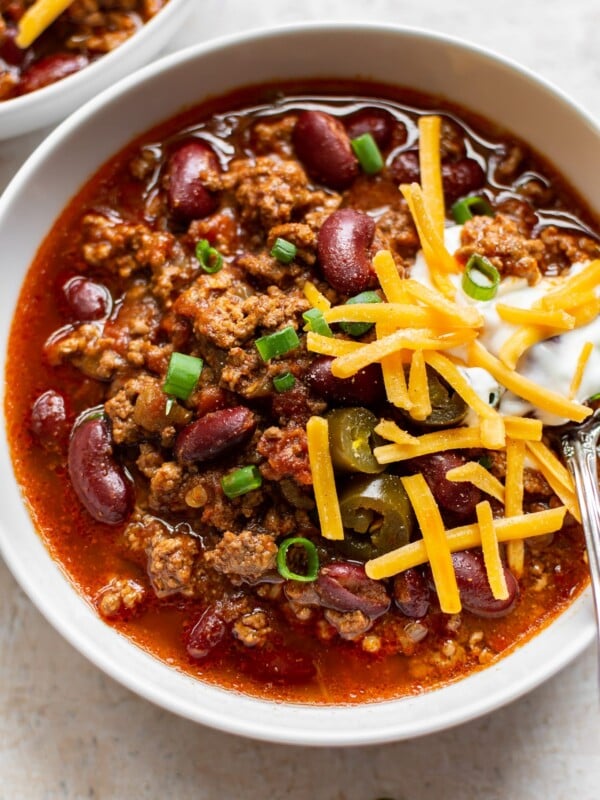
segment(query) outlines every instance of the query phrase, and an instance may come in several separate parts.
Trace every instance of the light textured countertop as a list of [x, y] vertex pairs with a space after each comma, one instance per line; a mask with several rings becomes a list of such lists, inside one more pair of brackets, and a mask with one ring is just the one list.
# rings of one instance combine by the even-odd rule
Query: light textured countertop
[[[170, 715], [131, 694], [98, 671], [59, 637], [21, 592], [0, 561], [0, 800], [44, 800], [86, 798], [194, 798], [198, 800], [279, 800], [372, 800], [383, 795], [398, 800], [541, 800], [600, 799], [600, 708], [595, 676], [595, 654], [591, 650], [541, 688], [500, 711], [450, 731], [411, 742], [359, 749], [317, 750], [257, 743], [218, 733]], [[596, 0], [509, 0], [474, 3], [470, 0], [327, 0], [256, 0], [200, 0], [193, 20], [169, 49], [175, 49], [214, 36], [277, 23], [320, 19], [385, 21], [423, 27], [463, 37], [523, 63], [554, 83], [600, 118], [600, 3]], [[36, 134], [0, 144], [0, 185], [1, 189], [43, 134]]]

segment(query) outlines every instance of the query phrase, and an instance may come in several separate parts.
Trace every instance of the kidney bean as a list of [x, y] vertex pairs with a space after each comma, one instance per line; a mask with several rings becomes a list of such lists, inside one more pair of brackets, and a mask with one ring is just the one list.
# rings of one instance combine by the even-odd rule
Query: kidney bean
[[463, 158], [457, 161], [442, 164], [442, 177], [444, 193], [446, 201], [450, 203], [477, 190], [483, 186], [485, 182], [485, 172], [476, 160], [469, 158]]
[[298, 118], [292, 134], [292, 140], [297, 155], [311, 177], [315, 180], [335, 189], [341, 190], [349, 186], [359, 173], [358, 162], [352, 150], [349, 138], [341, 121], [329, 114], [318, 111], [303, 111]]
[[325, 278], [334, 289], [345, 294], [356, 294], [376, 285], [376, 278], [371, 266], [370, 251], [375, 232], [375, 222], [368, 214], [349, 208], [345, 208], [332, 213], [323, 224], [318, 235], [318, 256], [320, 265]]
[[390, 600], [383, 585], [367, 577], [362, 565], [349, 562], [334, 562], [321, 568], [316, 582], [314, 586], [323, 606], [343, 612], [360, 610], [373, 620], [386, 613], [390, 606]]
[[30, 66], [22, 75], [19, 88], [21, 94], [29, 93], [54, 83], [82, 69], [89, 63], [87, 57], [78, 54], [62, 53], [57, 53], [41, 59]]
[[220, 166], [217, 158], [211, 147], [206, 143], [197, 139], [184, 142], [169, 158], [167, 169], [167, 198], [169, 207], [173, 215], [181, 221], [186, 222], [208, 216], [216, 209], [218, 202], [217, 196], [205, 187], [200, 177], [201, 173], [208, 171], [220, 171]]
[[[479, 163], [471, 158], [462, 158], [457, 161], [442, 163], [441, 168], [444, 193], [446, 201], [450, 203], [482, 187], [485, 182], [485, 174]], [[420, 181], [420, 172], [418, 151], [410, 150], [398, 154], [394, 159], [390, 168], [393, 178], [400, 183], [411, 183]]]
[[411, 464], [419, 470], [423, 475], [439, 505], [443, 508], [454, 513], [460, 517], [466, 517], [474, 514], [477, 503], [481, 501], [481, 491], [472, 484], [467, 482], [450, 481], [445, 478], [446, 474], [449, 470], [466, 463], [466, 458], [454, 452], [443, 452], [411, 460]]
[[505, 565], [504, 574], [509, 594], [507, 600], [497, 600], [493, 597], [489, 584], [482, 553], [478, 551], [469, 550], [452, 553], [452, 559], [457, 582], [463, 607], [478, 617], [489, 618], [503, 617], [512, 611], [519, 595], [519, 588], [517, 580]]
[[248, 439], [254, 431], [256, 426], [256, 419], [252, 411], [242, 405], [211, 412], [186, 426], [178, 435], [174, 448], [176, 457], [180, 462], [187, 463], [198, 461], [206, 461], [230, 451]]
[[32, 407], [30, 421], [30, 429], [45, 449], [50, 450], [61, 450], [67, 443], [70, 428], [69, 419], [65, 397], [60, 393], [54, 390], [48, 390], [39, 396], [35, 401]]
[[133, 483], [125, 471], [116, 461], [113, 454], [109, 425], [105, 417], [90, 417], [75, 425], [70, 438], [68, 457], [68, 469], [72, 485], [79, 499], [89, 513], [95, 520], [111, 525], [117, 525], [125, 521], [131, 514], [134, 504], [134, 492]]
[[405, 616], [416, 619], [422, 618], [426, 615], [429, 608], [430, 600], [430, 591], [426, 580], [421, 571], [414, 568], [410, 568], [396, 576], [394, 580], [393, 591], [393, 596], [395, 604]]
[[83, 276], [75, 276], [67, 281], [62, 288], [69, 310], [78, 321], [97, 320], [108, 317], [112, 304], [112, 298], [107, 288]]
[[349, 116], [345, 121], [345, 125], [348, 135], [351, 140], [360, 136], [366, 133], [370, 133], [377, 144], [381, 149], [385, 150], [390, 143], [394, 129], [402, 125], [396, 121], [392, 114], [384, 109], [378, 108], [364, 108]]
[[394, 158], [390, 166], [391, 175], [398, 183], [407, 184], [420, 181], [420, 172], [418, 151], [414, 150], [408, 150], [400, 153]]
[[195, 660], [202, 660], [208, 656], [223, 640], [227, 632], [227, 626], [214, 605], [210, 605], [202, 612], [186, 635], [186, 640], [185, 644], [188, 655]]
[[331, 369], [333, 358], [322, 356], [315, 359], [305, 376], [306, 381], [314, 393], [326, 400], [333, 401], [342, 404], [358, 404], [362, 406], [371, 406], [376, 405], [384, 399], [385, 391], [380, 364], [372, 364], [360, 370], [350, 378], [343, 379], [333, 376]]
[[8, 65], [15, 66], [20, 66], [24, 63], [27, 53], [26, 49], [19, 48], [15, 41], [17, 34], [17, 27], [13, 25], [7, 24], [0, 41], [0, 59], [4, 60]]

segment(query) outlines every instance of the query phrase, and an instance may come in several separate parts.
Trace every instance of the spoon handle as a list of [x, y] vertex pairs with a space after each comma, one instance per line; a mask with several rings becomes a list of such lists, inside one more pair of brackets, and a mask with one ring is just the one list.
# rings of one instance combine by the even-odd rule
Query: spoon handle
[[596, 616], [597, 641], [600, 654], [600, 493], [598, 483], [597, 454], [598, 439], [600, 431], [597, 427], [589, 431], [581, 430], [562, 436], [562, 448], [569, 469], [573, 477], [582, 517], [582, 523], [585, 536]]

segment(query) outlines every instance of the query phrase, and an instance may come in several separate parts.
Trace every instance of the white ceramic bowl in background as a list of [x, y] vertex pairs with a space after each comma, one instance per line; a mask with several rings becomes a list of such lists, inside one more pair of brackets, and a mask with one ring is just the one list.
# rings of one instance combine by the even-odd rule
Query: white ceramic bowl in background
[[[323, 24], [287, 28], [238, 36], [177, 53], [134, 74], [86, 105], [56, 129], [25, 164], [0, 200], [0, 246], [4, 268], [0, 273], [0, 357], [4, 360], [9, 325], [23, 277], [40, 243], [66, 202], [103, 162], [135, 136], [188, 105], [250, 83], [302, 77], [366, 77], [444, 96], [497, 122], [533, 145], [557, 166], [595, 210], [600, 210], [600, 185], [590, 165], [596, 163], [600, 146], [600, 128], [559, 92], [516, 65], [467, 44], [427, 32], [382, 26]], [[305, 706], [263, 701], [207, 685], [158, 661], [103, 623], [73, 588], [47, 552], [33, 528], [12, 473], [7, 445], [1, 444], [0, 468], [5, 477], [0, 515], [0, 548], [13, 574], [47, 619], [80, 651], [111, 676], [139, 694], [185, 717], [228, 731], [277, 742], [326, 745], [362, 744], [402, 739], [446, 728], [497, 708], [536, 686], [568, 663], [592, 640], [594, 627], [588, 592], [546, 629], [498, 663], [458, 682], [416, 697], [359, 706]]]
[[165, 7], [124, 43], [80, 71], [46, 87], [22, 96], [0, 102], [0, 141], [41, 128], [59, 121], [103, 90], [148, 62], [161, 50], [184, 22], [196, 4], [196, 0], [169, 0]]

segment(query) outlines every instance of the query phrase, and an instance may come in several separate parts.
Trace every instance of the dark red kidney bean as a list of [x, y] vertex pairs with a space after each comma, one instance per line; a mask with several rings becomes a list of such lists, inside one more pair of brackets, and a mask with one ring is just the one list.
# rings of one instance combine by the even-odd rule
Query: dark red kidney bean
[[174, 448], [176, 457], [180, 462], [187, 463], [209, 460], [232, 450], [250, 437], [256, 428], [256, 419], [254, 414], [243, 405], [211, 412], [186, 426], [178, 435]]
[[20, 94], [24, 94], [41, 89], [83, 69], [89, 63], [87, 57], [78, 54], [62, 53], [57, 53], [41, 59], [30, 66], [22, 75], [19, 87]]
[[16, 44], [15, 39], [18, 33], [16, 26], [8, 24], [3, 32], [2, 38], [0, 41], [0, 58], [8, 64], [12, 66], [21, 66], [26, 58], [27, 51], [21, 48]]
[[62, 288], [63, 293], [70, 311], [78, 321], [96, 320], [106, 318], [110, 312], [112, 304], [112, 298], [107, 288], [83, 276], [75, 276], [67, 281]]
[[346, 130], [348, 135], [351, 140], [360, 136], [366, 133], [370, 133], [377, 144], [381, 149], [385, 150], [390, 143], [395, 128], [399, 127], [401, 123], [397, 122], [391, 113], [382, 108], [365, 108], [358, 111], [346, 118], [345, 123]]
[[372, 619], [376, 618], [386, 613], [391, 605], [390, 600], [383, 585], [379, 582], [368, 578], [362, 565], [349, 562], [334, 562], [321, 568], [316, 582], [314, 586], [323, 606], [342, 612], [354, 611], [359, 610]]
[[185, 644], [188, 655], [195, 660], [203, 660], [222, 642], [227, 632], [227, 626], [215, 606], [211, 605], [206, 608], [197, 619], [187, 634]]
[[349, 208], [345, 208], [332, 213], [323, 224], [318, 235], [318, 258], [324, 277], [333, 288], [342, 293], [351, 295], [356, 294], [376, 285], [376, 277], [371, 265], [370, 250], [375, 235], [375, 222], [368, 214]]
[[219, 171], [220, 167], [216, 154], [207, 143], [197, 139], [188, 141], [179, 146], [169, 158], [167, 169], [167, 199], [171, 213], [178, 219], [184, 222], [205, 217], [212, 213], [217, 207], [218, 201], [217, 195], [207, 189], [200, 178], [201, 173], [208, 171]]
[[[471, 158], [463, 158], [453, 162], [449, 162], [441, 164], [444, 194], [447, 202], [452, 202], [482, 187], [485, 183], [485, 174], [479, 163]], [[400, 183], [411, 183], [420, 181], [420, 172], [418, 151], [411, 150], [402, 152], [394, 158], [390, 168], [393, 178]]]
[[111, 525], [117, 525], [126, 521], [132, 512], [135, 500], [133, 482], [114, 458], [108, 421], [103, 417], [90, 417], [75, 425], [71, 435], [68, 454], [68, 469], [72, 485], [79, 499], [91, 516], [97, 521]]
[[331, 188], [340, 190], [348, 187], [359, 173], [358, 162], [352, 150], [349, 137], [341, 121], [332, 115], [319, 111], [303, 111], [298, 117], [292, 135], [293, 144], [297, 155], [311, 177]]
[[247, 648], [240, 646], [238, 650], [242, 655], [240, 666], [244, 672], [257, 680], [278, 683], [304, 683], [313, 678], [316, 672], [314, 663], [308, 654], [304, 653], [284, 640], [282, 636], [274, 636], [264, 647]]
[[343, 404], [358, 404], [366, 406], [377, 405], [385, 398], [385, 389], [380, 364], [372, 364], [360, 370], [352, 378], [343, 379], [333, 376], [331, 369], [332, 358], [326, 356], [316, 357], [305, 376], [305, 379], [313, 392], [323, 399]]
[[326, 356], [317, 357], [305, 375], [305, 379], [313, 392], [323, 399], [341, 404], [358, 404], [368, 406], [375, 406], [384, 399], [385, 393], [383, 378], [379, 364], [372, 364], [364, 368], [348, 379], [343, 379], [333, 376], [331, 369], [333, 358]]
[[390, 166], [391, 175], [398, 183], [407, 184], [420, 181], [419, 155], [417, 150], [408, 150], [400, 153], [394, 158]]
[[395, 576], [393, 587], [393, 596], [395, 604], [404, 615], [416, 619], [423, 618], [427, 613], [430, 603], [430, 590], [426, 580], [422, 573], [415, 568], [411, 568]]
[[475, 513], [475, 508], [482, 498], [481, 491], [472, 484], [467, 482], [449, 481], [446, 477], [446, 473], [451, 469], [466, 464], [466, 458], [454, 452], [443, 452], [411, 460], [411, 465], [423, 474], [438, 504], [443, 508], [454, 513], [460, 517], [466, 517]]
[[39, 396], [35, 401], [32, 407], [30, 421], [30, 429], [45, 449], [52, 450], [61, 450], [67, 443], [70, 429], [69, 416], [65, 397], [60, 393], [54, 390], [48, 390]]
[[481, 188], [485, 183], [485, 172], [476, 160], [469, 158], [463, 158], [457, 161], [442, 164], [442, 176], [444, 193], [446, 201], [450, 203]]
[[497, 600], [493, 597], [488, 580], [483, 557], [480, 551], [469, 550], [452, 553], [452, 559], [458, 587], [463, 607], [478, 617], [489, 618], [503, 617], [512, 611], [519, 595], [519, 588], [517, 580], [505, 565], [504, 574], [508, 590], [508, 598], [504, 600]]

